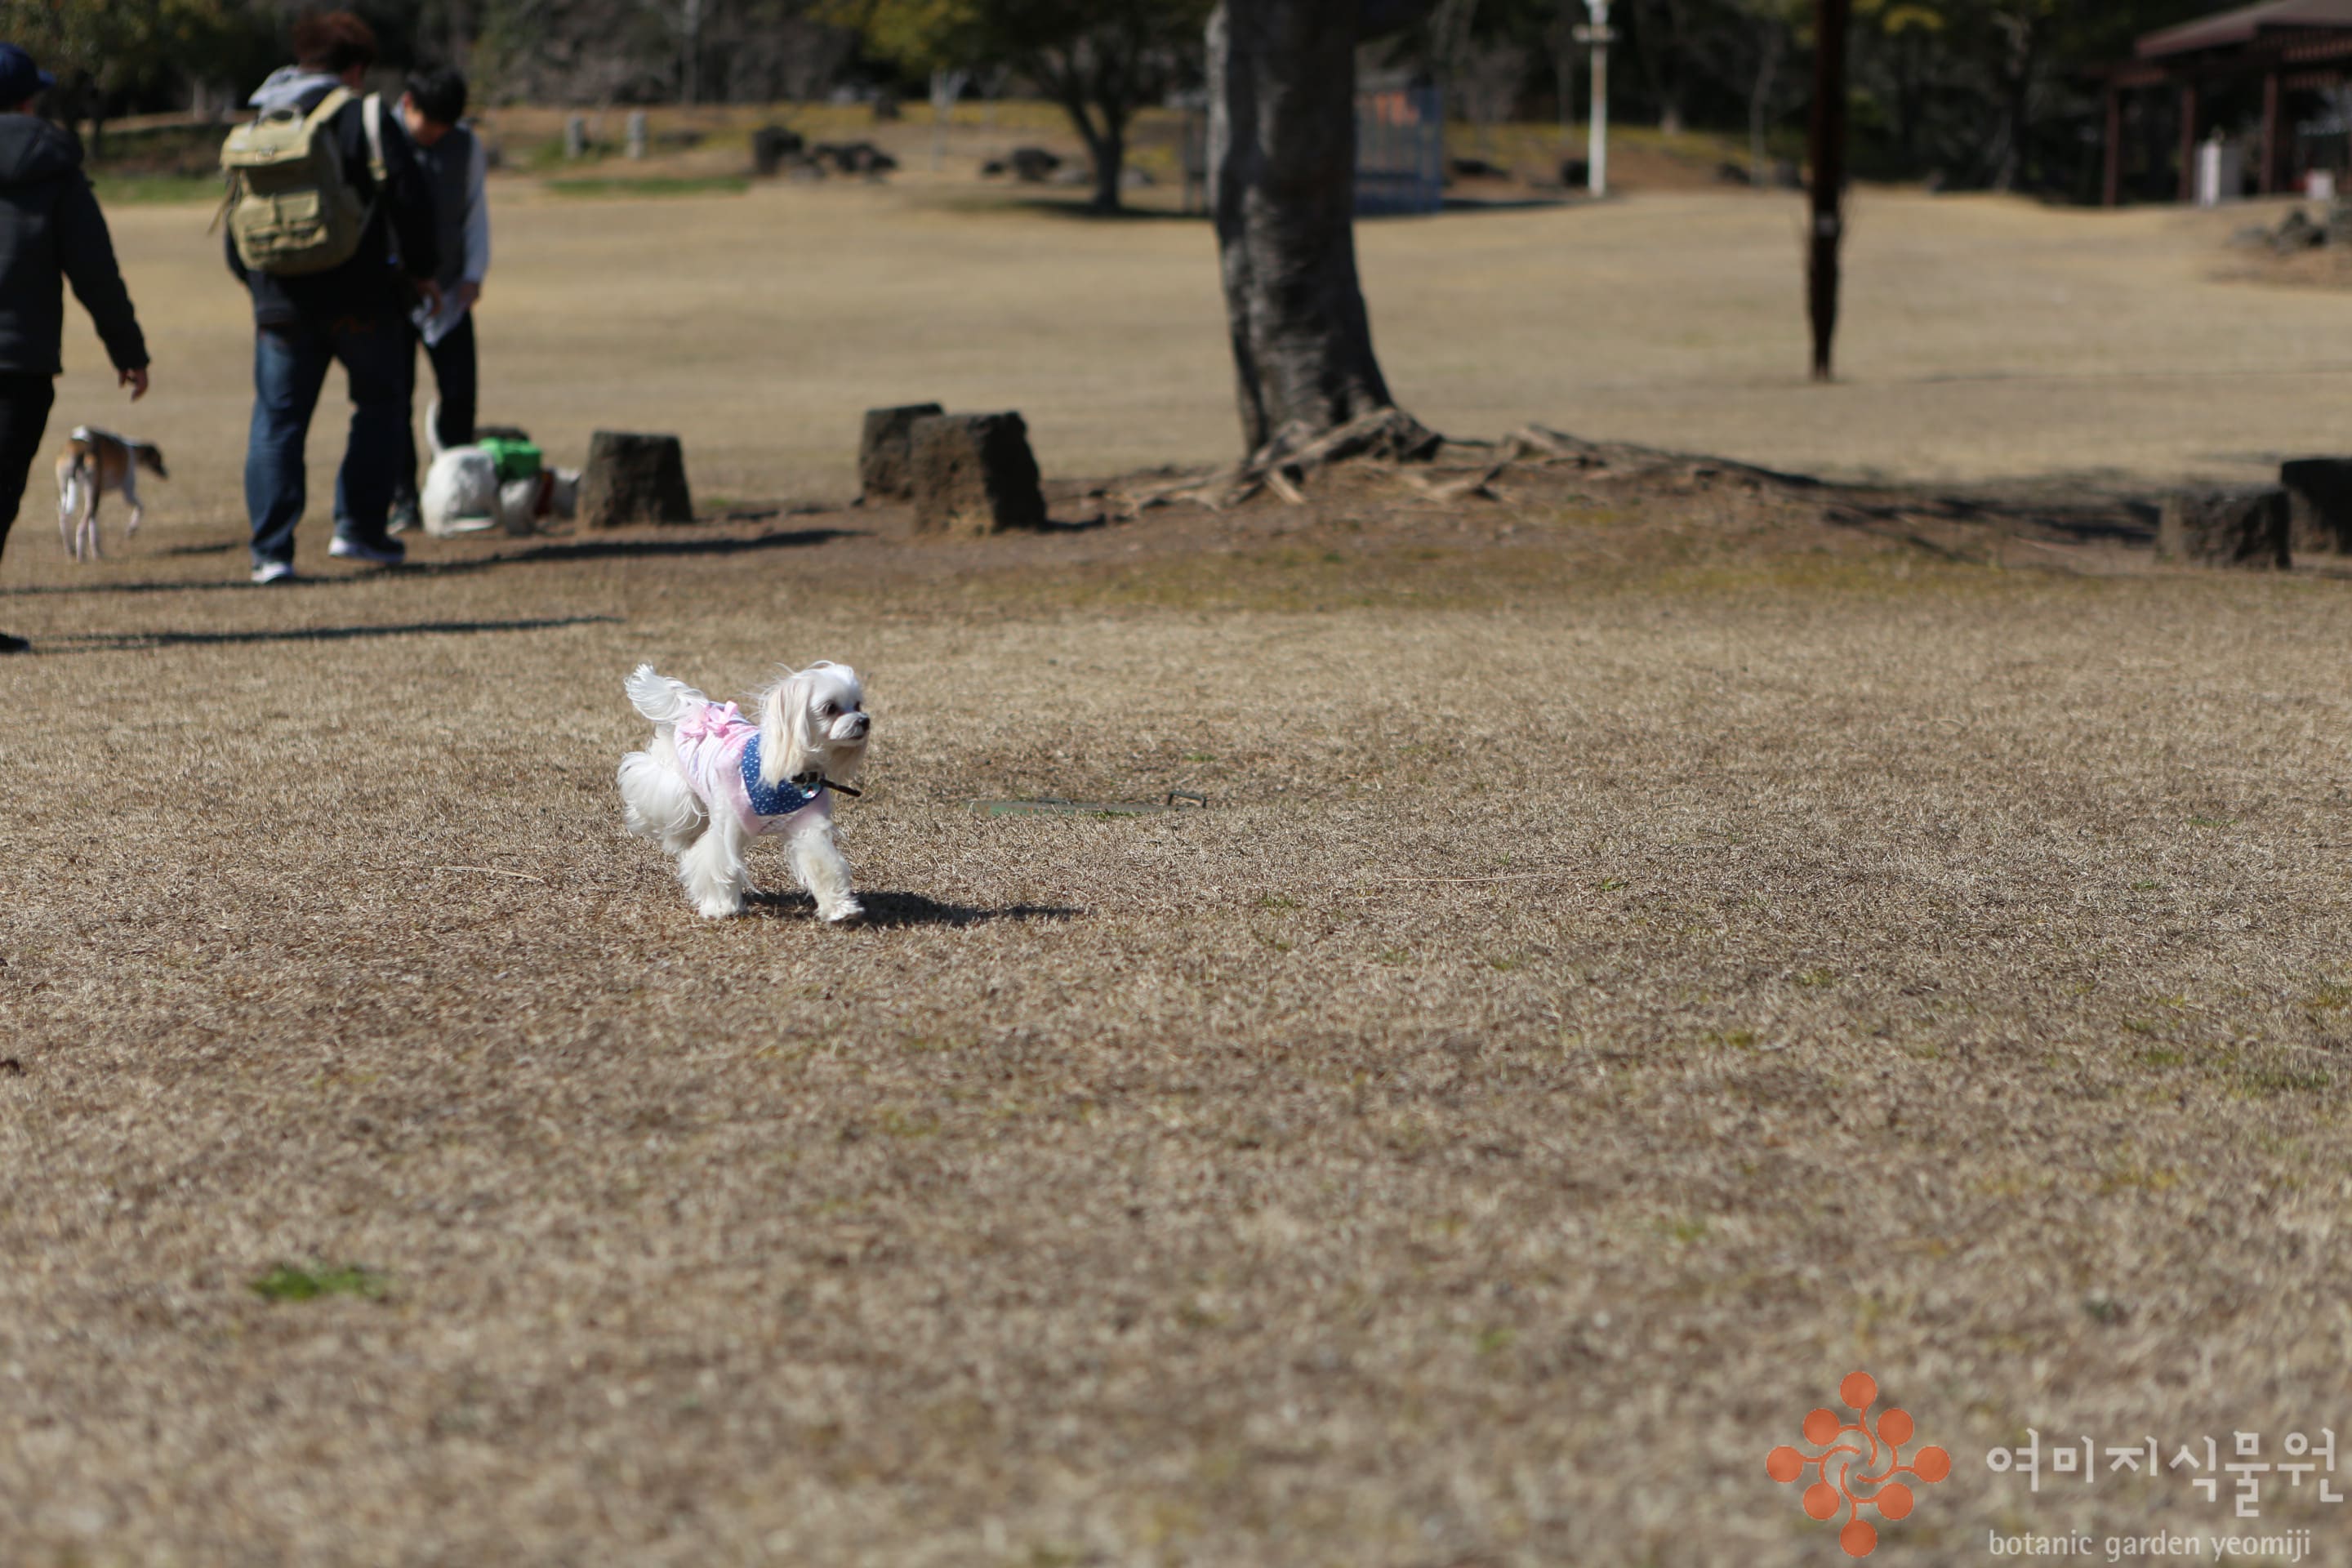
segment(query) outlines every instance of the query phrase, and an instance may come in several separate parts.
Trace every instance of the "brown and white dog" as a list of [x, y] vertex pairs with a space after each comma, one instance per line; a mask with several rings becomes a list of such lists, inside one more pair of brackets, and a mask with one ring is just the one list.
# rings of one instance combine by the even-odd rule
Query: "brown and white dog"
[[162, 452], [157, 446], [84, 426], [72, 432], [57, 462], [60, 529], [68, 554], [76, 560], [95, 559], [100, 554], [97, 514], [101, 497], [110, 491], [120, 491], [131, 510], [125, 537], [136, 533], [144, 512], [136, 491], [137, 470], [145, 468], [160, 479], [168, 478]]

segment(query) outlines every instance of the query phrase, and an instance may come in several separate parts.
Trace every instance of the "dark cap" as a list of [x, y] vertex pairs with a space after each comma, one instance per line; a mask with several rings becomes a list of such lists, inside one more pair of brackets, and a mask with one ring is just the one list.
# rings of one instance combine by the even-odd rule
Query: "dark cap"
[[0, 43], [0, 104], [12, 107], [33, 98], [55, 84], [55, 79], [48, 73], [40, 69], [26, 51], [13, 44]]

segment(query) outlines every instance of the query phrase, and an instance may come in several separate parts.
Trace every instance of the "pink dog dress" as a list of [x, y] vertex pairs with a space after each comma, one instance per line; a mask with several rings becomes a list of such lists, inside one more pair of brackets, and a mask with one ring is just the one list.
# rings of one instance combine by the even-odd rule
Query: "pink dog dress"
[[821, 780], [812, 791], [786, 780], [771, 786], [761, 780], [761, 738], [758, 727], [744, 718], [734, 702], [704, 704], [677, 723], [671, 737], [678, 768], [693, 794], [709, 809], [716, 811], [723, 803], [752, 835], [779, 831], [809, 812], [831, 816], [831, 795]]

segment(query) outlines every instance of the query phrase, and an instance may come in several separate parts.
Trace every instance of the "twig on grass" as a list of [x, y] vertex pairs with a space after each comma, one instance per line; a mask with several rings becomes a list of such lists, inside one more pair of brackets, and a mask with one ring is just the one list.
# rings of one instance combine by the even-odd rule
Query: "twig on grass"
[[1542, 872], [1511, 873], [1479, 876], [1420, 877], [1401, 877], [1372, 879], [1369, 881], [1352, 881], [1335, 884], [1341, 887], [1363, 887], [1402, 884], [1486, 883], [1528, 880], [1564, 879], [1575, 877], [1580, 873], [1570, 871], [1548, 871]]
[[441, 865], [431, 868], [434, 871], [453, 872], [468, 872], [502, 877], [546, 885], [546, 879], [531, 875], [486, 867]]

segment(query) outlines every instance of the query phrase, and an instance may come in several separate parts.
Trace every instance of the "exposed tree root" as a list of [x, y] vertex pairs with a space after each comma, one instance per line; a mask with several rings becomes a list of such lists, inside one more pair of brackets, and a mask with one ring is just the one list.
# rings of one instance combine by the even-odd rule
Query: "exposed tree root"
[[1506, 499], [1500, 483], [1513, 467], [1572, 468], [1595, 483], [1667, 477], [1700, 485], [1726, 482], [1754, 487], [1811, 489], [1820, 481], [1730, 460], [1696, 458], [1624, 443], [1598, 443], [1531, 423], [1496, 440], [1458, 439], [1433, 433], [1399, 409], [1382, 409], [1328, 431], [1311, 435], [1300, 428], [1286, 433], [1235, 468], [1195, 472], [1110, 496], [1129, 518], [1156, 506], [1185, 501], [1222, 512], [1269, 491], [1289, 505], [1306, 505], [1316, 475], [1342, 464], [1389, 471], [1406, 487], [1437, 502]]

